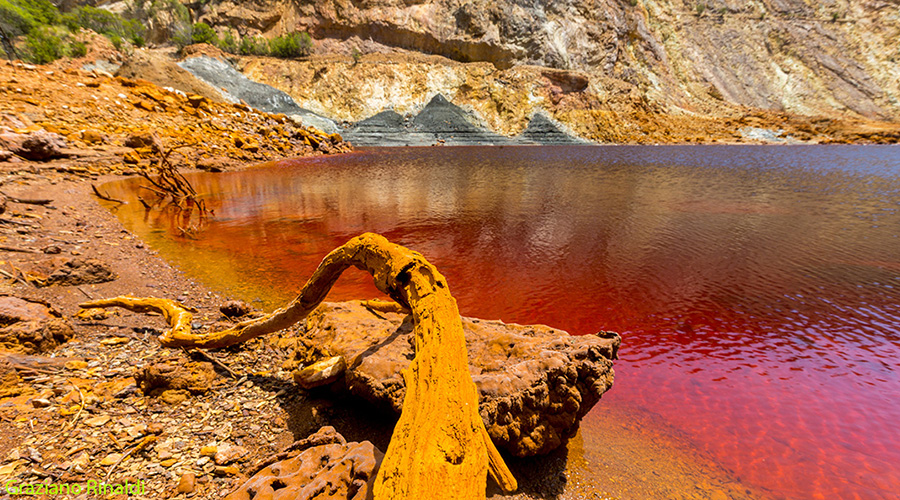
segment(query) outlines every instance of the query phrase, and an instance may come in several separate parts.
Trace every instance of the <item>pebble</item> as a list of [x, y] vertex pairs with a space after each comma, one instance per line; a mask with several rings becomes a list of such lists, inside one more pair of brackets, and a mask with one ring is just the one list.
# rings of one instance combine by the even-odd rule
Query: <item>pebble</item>
[[249, 450], [241, 446], [231, 446], [222, 450], [221, 450], [215, 454], [214, 459], [215, 463], [219, 465], [224, 465], [239, 461], [249, 454]]
[[216, 466], [213, 471], [214, 476], [222, 476], [237, 475], [241, 472], [235, 467], [233, 466]]
[[105, 457], [100, 461], [100, 465], [104, 466], [116, 464], [121, 460], [123, 455], [120, 453], [111, 453]]
[[52, 403], [47, 399], [41, 398], [36, 398], [31, 401], [33, 407], [36, 408], [45, 408], [51, 406]]
[[88, 363], [84, 361], [78, 360], [72, 360], [65, 363], [65, 368], [71, 370], [79, 370], [88, 368]]
[[89, 418], [83, 421], [85, 424], [94, 427], [98, 427], [103, 425], [110, 421], [110, 417], [107, 415], [101, 415]]
[[178, 493], [191, 493], [195, 490], [197, 481], [195, 474], [190, 472], [187, 472], [182, 475], [179, 481], [178, 485], [176, 489]]

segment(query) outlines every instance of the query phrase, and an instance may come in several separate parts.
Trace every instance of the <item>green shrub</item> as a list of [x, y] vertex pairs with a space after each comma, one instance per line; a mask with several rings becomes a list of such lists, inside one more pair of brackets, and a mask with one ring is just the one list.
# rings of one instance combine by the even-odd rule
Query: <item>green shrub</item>
[[219, 40], [217, 34], [208, 24], [200, 22], [193, 24], [191, 34], [191, 39], [193, 43], [205, 43], [213, 45], [219, 45]]
[[65, 55], [63, 41], [54, 31], [51, 27], [41, 27], [32, 30], [25, 38], [25, 60], [39, 64], [43, 64], [51, 62]]
[[69, 46], [69, 50], [68, 50], [70, 57], [77, 58], [83, 57], [87, 55], [87, 47], [85, 43], [77, 41], [73, 41]]
[[119, 45], [124, 38], [137, 45], [139, 40], [143, 44], [144, 25], [137, 19], [124, 19], [120, 15], [103, 9], [90, 6], [81, 6], [61, 16], [61, 22], [74, 32], [81, 28], [89, 29], [105, 36], [115, 43], [114, 38], [119, 38]]
[[283, 58], [303, 57], [310, 54], [312, 47], [312, 39], [308, 33], [295, 33], [279, 36], [269, 41], [269, 51], [272, 56]]
[[239, 49], [238, 45], [232, 33], [229, 30], [219, 41], [218, 47], [224, 51], [233, 54], [238, 53]]
[[257, 37], [245, 37], [241, 39], [239, 47], [239, 53], [243, 55], [269, 55], [269, 46], [265, 40]]
[[16, 1], [4, 0], [0, 0], [0, 29], [4, 35], [11, 38], [29, 33], [37, 24], [34, 18]]

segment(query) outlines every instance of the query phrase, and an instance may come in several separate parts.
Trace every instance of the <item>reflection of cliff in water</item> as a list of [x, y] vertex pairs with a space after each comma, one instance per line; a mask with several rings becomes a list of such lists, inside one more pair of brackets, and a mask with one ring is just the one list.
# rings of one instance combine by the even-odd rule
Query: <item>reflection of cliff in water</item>
[[[327, 252], [363, 231], [373, 231], [425, 254], [445, 275], [464, 315], [526, 323], [544, 323], [579, 334], [605, 329], [622, 331], [625, 341], [609, 403], [636, 407], [660, 416], [696, 446], [747, 481], [774, 491], [803, 491], [811, 484], [839, 499], [855, 462], [866, 461], [874, 482], [900, 476], [891, 422], [900, 419], [900, 405], [890, 403], [897, 371], [900, 288], [896, 271], [900, 151], [889, 147], [601, 147], [505, 148], [427, 148], [364, 151], [338, 157], [303, 159], [254, 170], [191, 178], [218, 216], [202, 240], [174, 243], [162, 232], [150, 236], [164, 255], [205, 279], [243, 290], [248, 298], [267, 296], [273, 306], [291, 297]], [[375, 294], [365, 274], [341, 280], [331, 299], [365, 298]], [[110, 185], [111, 197], [129, 196]], [[142, 222], [124, 218], [130, 228]], [[842, 408], [862, 409], [850, 416]]]

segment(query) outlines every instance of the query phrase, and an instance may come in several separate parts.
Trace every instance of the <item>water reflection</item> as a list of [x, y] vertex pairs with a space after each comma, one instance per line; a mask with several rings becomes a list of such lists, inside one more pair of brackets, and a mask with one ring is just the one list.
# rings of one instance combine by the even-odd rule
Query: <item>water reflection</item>
[[[602, 404], [653, 413], [741, 479], [786, 498], [883, 498], [900, 489], [900, 458], [893, 427], [899, 419], [900, 315], [900, 214], [900, 148], [846, 147], [655, 147], [479, 148], [372, 150], [339, 157], [286, 161], [243, 172], [191, 177], [216, 214], [197, 241], [179, 238], [170, 221], [121, 212], [124, 222], [190, 273], [249, 298], [260, 297], [271, 307], [291, 298], [327, 252], [363, 231], [375, 231], [423, 253], [444, 272], [464, 314], [524, 323], [545, 323], [582, 335], [602, 328], [621, 331], [625, 339], [615, 388]], [[335, 300], [376, 295], [368, 277], [359, 272], [341, 281], [330, 297]], [[112, 197], [128, 197], [127, 186], [109, 186]]]

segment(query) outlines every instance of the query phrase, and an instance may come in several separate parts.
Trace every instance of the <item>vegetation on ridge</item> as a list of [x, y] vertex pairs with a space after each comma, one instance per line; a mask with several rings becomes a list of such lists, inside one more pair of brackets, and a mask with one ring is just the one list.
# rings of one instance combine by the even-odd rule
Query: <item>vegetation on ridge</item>
[[118, 51], [145, 46], [146, 27], [152, 20], [167, 19], [168, 32], [165, 40], [180, 48], [195, 43], [208, 43], [230, 53], [249, 55], [269, 55], [282, 58], [306, 57], [312, 50], [312, 39], [308, 33], [294, 32], [268, 40], [257, 37], [245, 37], [238, 39], [228, 30], [221, 38], [212, 27], [202, 22], [191, 24], [191, 14], [185, 6], [176, 0], [130, 0], [123, 15], [102, 8], [86, 5], [62, 12], [49, 0], [0, 0], [0, 43], [8, 59], [20, 59], [35, 63], [47, 63], [64, 56], [79, 57], [86, 54], [86, 46], [73, 37], [82, 29], [88, 29], [107, 37]]

